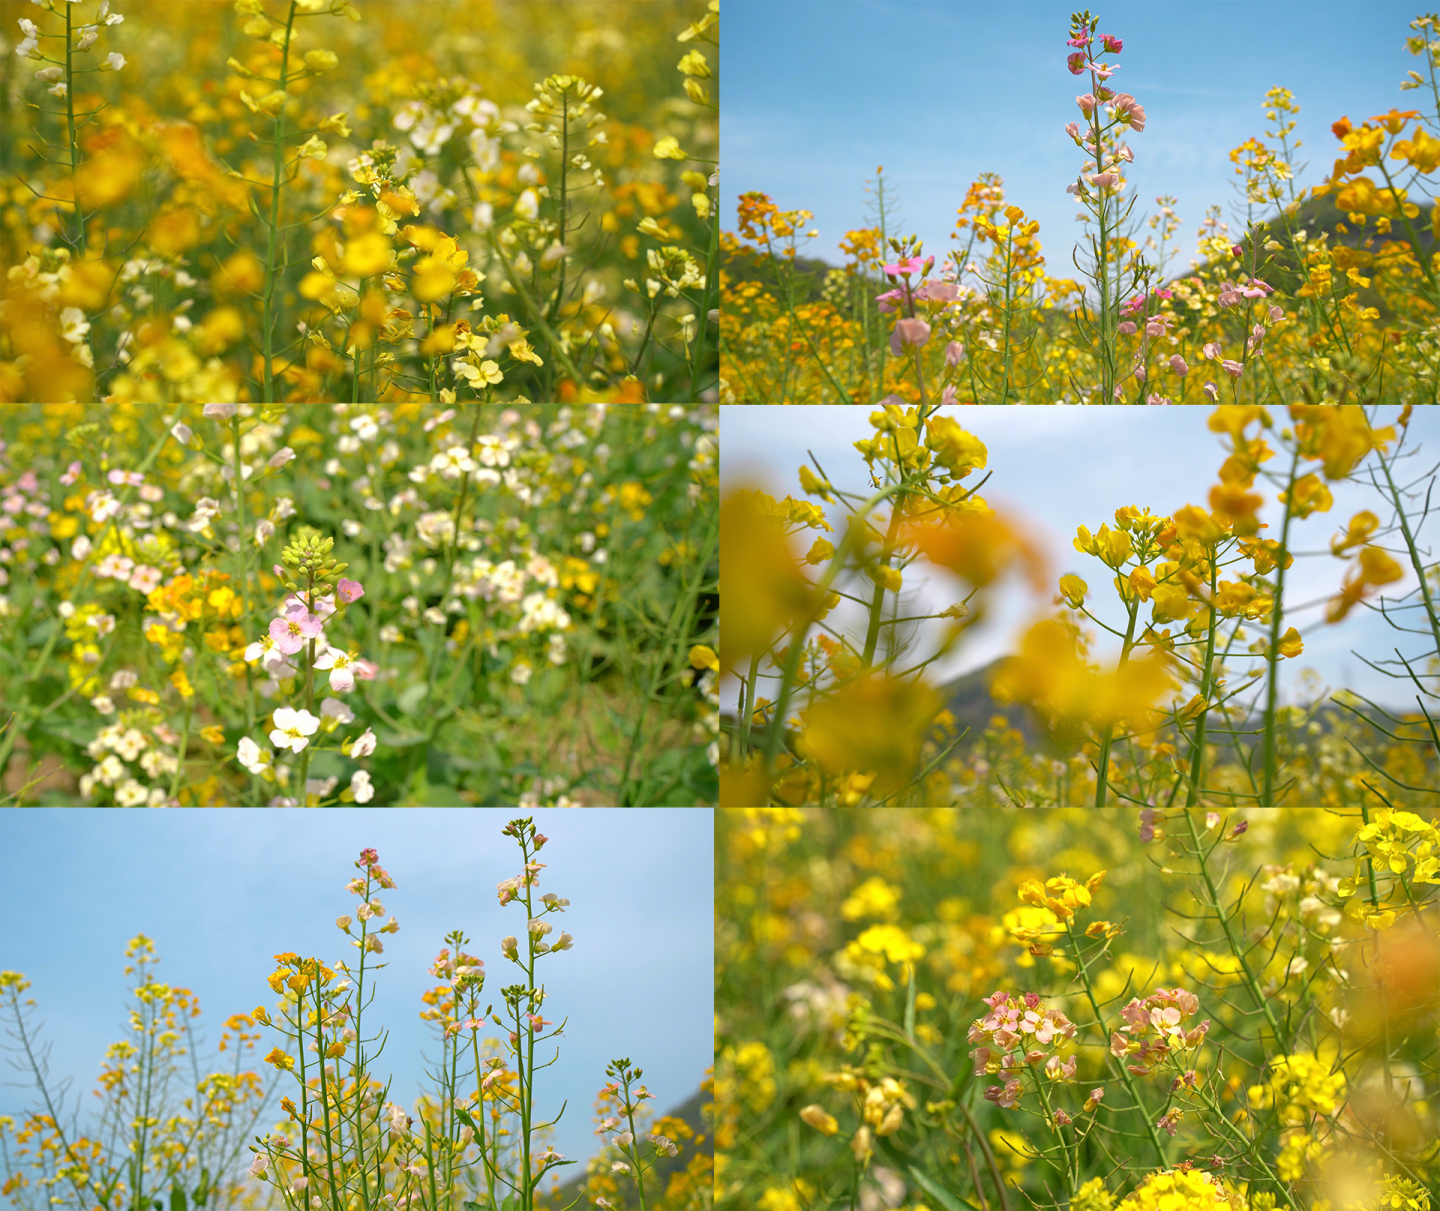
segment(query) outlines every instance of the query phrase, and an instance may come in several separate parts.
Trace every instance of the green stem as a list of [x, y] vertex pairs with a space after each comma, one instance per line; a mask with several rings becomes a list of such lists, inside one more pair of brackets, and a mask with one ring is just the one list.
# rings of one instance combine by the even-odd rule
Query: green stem
[[1266, 655], [1267, 675], [1266, 705], [1264, 719], [1264, 771], [1263, 794], [1260, 806], [1273, 807], [1273, 789], [1276, 771], [1275, 736], [1276, 703], [1278, 692], [1278, 652], [1283, 616], [1283, 593], [1285, 570], [1285, 556], [1288, 551], [1288, 534], [1292, 517], [1292, 502], [1294, 493], [1295, 475], [1301, 456], [1297, 441], [1287, 482], [1285, 506], [1276, 564], [1276, 580], [1273, 601], [1270, 639]]
[[[282, 181], [285, 105], [283, 100], [274, 119], [273, 167], [272, 190], [266, 262], [266, 278], [263, 313], [264, 401], [268, 403], [275, 401], [273, 366], [273, 329], [275, 316], [276, 267], [279, 239], [279, 218]], [[278, 90], [283, 93], [287, 89], [288, 73], [288, 59], [295, 15], [295, 0], [291, 0], [287, 18]]]
[[[1100, 808], [1105, 807], [1108, 790], [1108, 769], [1113, 738], [1114, 721], [1106, 723], [1103, 730], [1097, 766], [1097, 785], [1095, 807]], [[1129, 618], [1117, 672], [1126, 666], [1133, 644], [1133, 634], [1137, 620], [1139, 603], [1138, 595], [1129, 600]]]
[[1204, 667], [1202, 673], [1200, 691], [1203, 703], [1197, 719], [1186, 807], [1194, 807], [1199, 796], [1203, 766], [1206, 729], [1218, 617], [1213, 603], [1216, 590], [1217, 569], [1216, 564], [1217, 552], [1212, 549], [1210, 556], [1210, 594], [1211, 600]]

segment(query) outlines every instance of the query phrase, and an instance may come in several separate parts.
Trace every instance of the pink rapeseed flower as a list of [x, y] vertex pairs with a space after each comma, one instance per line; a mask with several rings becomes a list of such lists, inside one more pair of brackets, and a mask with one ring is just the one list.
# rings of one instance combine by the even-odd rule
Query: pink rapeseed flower
[[1120, 93], [1113, 99], [1117, 117], [1126, 122], [1135, 132], [1143, 132], [1147, 120], [1144, 109], [1130, 93]]
[[1097, 188], [1108, 188], [1114, 186], [1119, 178], [1117, 173], [1109, 171], [1092, 175], [1090, 179], [1090, 183]]
[[985, 1099], [994, 1102], [1002, 1108], [1013, 1108], [1018, 1101], [1022, 1087], [1021, 1082], [1017, 1077], [1007, 1081], [1004, 1086], [992, 1086], [987, 1088], [984, 1095]]
[[898, 321], [891, 340], [891, 350], [894, 355], [899, 356], [903, 347], [921, 347], [927, 342], [931, 333], [930, 325], [923, 320], [906, 318]]
[[1075, 75], [1079, 75], [1084, 72], [1087, 56], [1082, 52], [1078, 51], [1067, 56], [1067, 65], [1070, 72]]
[[922, 260], [919, 256], [884, 265], [884, 271], [892, 277], [904, 275], [919, 275], [934, 262], [933, 256]]
[[1121, 52], [1123, 48], [1123, 43], [1122, 39], [1108, 34], [1101, 35], [1103, 47], [1105, 52], [1111, 54], [1117, 54]]
[[1077, 104], [1088, 118], [1092, 115], [1097, 103], [1096, 97], [1092, 94], [1087, 93], [1086, 95], [1076, 97]]
[[341, 602], [348, 604], [358, 599], [364, 595], [364, 589], [360, 582], [343, 578], [337, 584], [336, 595]]
[[1189, 367], [1181, 355], [1177, 354], [1170, 358], [1169, 363], [1171, 370], [1176, 374], [1183, 377], [1189, 373]]
[[881, 312], [887, 314], [893, 312], [898, 304], [903, 303], [906, 297], [906, 292], [900, 288], [896, 288], [875, 297]]
[[304, 613], [287, 615], [285, 619], [276, 619], [271, 622], [269, 632], [277, 648], [285, 655], [297, 654], [305, 645], [308, 640], [320, 638], [323, 634], [322, 622], [318, 616]]
[[1243, 372], [1243, 367], [1241, 363], [1228, 359], [1221, 362], [1222, 368], [1233, 378], [1238, 379]]

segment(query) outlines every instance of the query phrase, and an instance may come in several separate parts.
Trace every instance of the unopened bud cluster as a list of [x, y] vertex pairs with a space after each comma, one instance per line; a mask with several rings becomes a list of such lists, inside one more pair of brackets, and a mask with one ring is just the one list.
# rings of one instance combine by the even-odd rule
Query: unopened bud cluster
[[[329, 554], [333, 549], [335, 539], [328, 537], [323, 538], [314, 531], [298, 535], [283, 551], [281, 556], [283, 564], [312, 585], [333, 589], [338, 579], [349, 567], [348, 563], [335, 561]], [[299, 592], [301, 587], [296, 580], [286, 580], [285, 587], [293, 592]]]

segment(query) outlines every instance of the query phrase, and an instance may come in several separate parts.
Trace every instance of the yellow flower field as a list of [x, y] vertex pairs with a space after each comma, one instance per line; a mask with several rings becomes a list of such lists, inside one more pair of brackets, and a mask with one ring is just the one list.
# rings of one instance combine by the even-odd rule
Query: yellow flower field
[[0, 257], [7, 267], [0, 313], [0, 401], [226, 402], [689, 401], [714, 398], [717, 141], [718, 4], [713, 0], [380, 3], [373, 0], [156, 0], [3, 2], [0, 15], [7, 104], [0, 128]]
[[740, 1210], [1009, 1211], [1027, 1207], [1101, 1211], [1429, 1211], [1440, 1179], [1436, 1105], [1440, 970], [1436, 907], [1440, 852], [1434, 810], [1090, 810], [965, 812], [948, 809], [827, 810], [775, 808], [721, 810], [717, 827], [717, 1207]]

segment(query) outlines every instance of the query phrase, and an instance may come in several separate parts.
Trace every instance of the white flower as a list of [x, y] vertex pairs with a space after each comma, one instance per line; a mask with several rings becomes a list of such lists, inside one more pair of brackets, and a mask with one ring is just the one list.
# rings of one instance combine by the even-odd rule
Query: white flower
[[68, 92], [67, 83], [61, 82], [54, 85], [48, 90], [49, 94], [58, 98], [62, 98], [66, 96]]
[[144, 804], [148, 797], [148, 790], [135, 779], [129, 778], [118, 787], [115, 792], [115, 800], [118, 807], [136, 807]]
[[117, 709], [114, 702], [109, 696], [102, 695], [91, 699], [91, 705], [95, 708], [98, 713], [107, 716], [115, 714]]
[[110, 11], [110, 0], [104, 0], [97, 14], [97, 22], [100, 22], [108, 26], [118, 24], [123, 22], [124, 16], [120, 14], [112, 14]]
[[270, 740], [278, 748], [288, 748], [297, 753], [302, 752], [309, 742], [308, 738], [319, 729], [320, 719], [304, 709], [297, 710], [281, 707], [274, 712], [273, 720], [275, 725], [270, 734]]
[[349, 755], [358, 759], [374, 754], [377, 744], [377, 738], [372, 729], [368, 728], [353, 744]]
[[87, 26], [82, 28], [81, 35], [74, 48], [76, 52], [85, 52], [92, 48], [98, 39], [98, 28], [94, 26]]
[[234, 416], [238, 409], [238, 405], [234, 403], [209, 403], [204, 405], [203, 416], [219, 421], [229, 419]]
[[369, 773], [363, 769], [356, 771], [352, 777], [350, 788], [354, 795], [354, 801], [358, 803], [368, 803], [375, 796]]
[[238, 758], [243, 767], [254, 775], [260, 775], [270, 768], [273, 762], [273, 755], [267, 750], [262, 750], [257, 743], [248, 737], [244, 737], [239, 741], [238, 750]]
[[447, 480], [456, 480], [476, 469], [476, 464], [463, 445], [457, 445], [435, 455], [431, 460], [430, 468]]
[[520, 661], [515, 664], [511, 671], [510, 678], [513, 683], [523, 686], [528, 683], [532, 675], [532, 666], [526, 662]]
[[263, 546], [268, 539], [274, 535], [276, 527], [274, 523], [267, 518], [263, 518], [258, 521], [256, 525], [254, 540], [257, 547]]
[[35, 79], [48, 83], [61, 79], [64, 75], [64, 68], [59, 66], [51, 66], [42, 69], [34, 73]]
[[177, 422], [172, 428], [171, 432], [178, 442], [187, 445], [192, 441], [194, 435], [192, 430], [187, 425], [182, 422]]
[[77, 307], [65, 307], [61, 313], [61, 333], [65, 340], [73, 344], [83, 341], [90, 329], [90, 325], [81, 309]]
[[514, 204], [514, 212], [517, 217], [533, 223], [538, 218], [539, 200], [537, 192], [532, 189], [525, 189]]
[[[196, 503], [194, 516], [186, 524], [186, 529], [197, 534], [207, 529], [214, 517], [220, 513], [221, 509], [219, 502], [212, 498], [202, 497]], [[207, 408], [213, 406], [224, 406], [222, 405], [207, 405]]]
[[346, 651], [330, 646], [325, 652], [316, 658], [314, 667], [321, 670], [330, 670], [330, 685], [332, 690], [343, 693], [352, 691], [355, 687], [354, 660]]
[[124, 68], [127, 62], [124, 56], [118, 52], [111, 52], [107, 57], [104, 65], [101, 70], [109, 70], [118, 71]]

